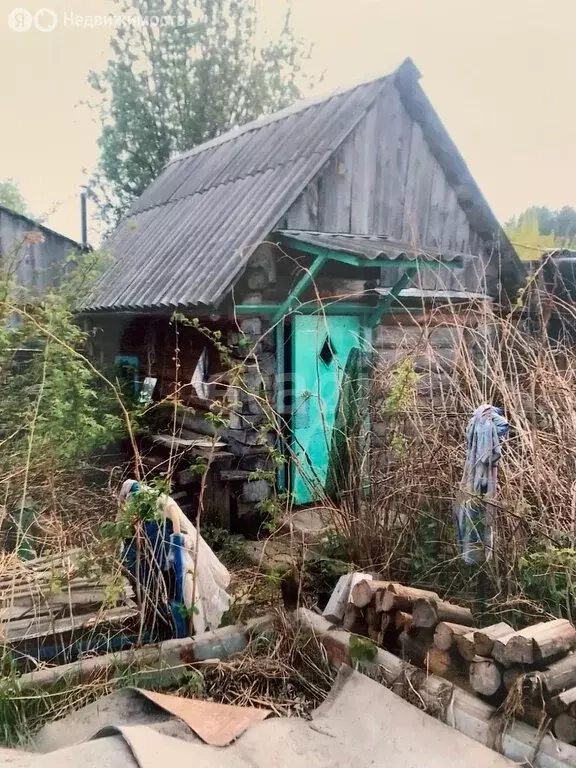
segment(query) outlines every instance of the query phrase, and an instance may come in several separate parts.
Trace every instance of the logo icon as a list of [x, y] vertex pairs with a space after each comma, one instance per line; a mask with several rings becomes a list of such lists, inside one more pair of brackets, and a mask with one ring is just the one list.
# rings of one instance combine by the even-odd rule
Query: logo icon
[[21, 8], [14, 8], [8, 15], [8, 24], [9, 28], [16, 32], [25, 32], [29, 30], [33, 23], [33, 16], [27, 9]]
[[47, 8], [42, 8], [34, 14], [34, 24], [37, 30], [44, 33], [51, 32], [55, 29], [58, 24], [58, 15], [53, 9]]

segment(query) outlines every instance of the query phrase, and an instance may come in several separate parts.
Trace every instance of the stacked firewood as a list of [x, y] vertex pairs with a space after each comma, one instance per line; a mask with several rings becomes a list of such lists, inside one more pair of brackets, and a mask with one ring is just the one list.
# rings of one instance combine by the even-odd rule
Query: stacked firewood
[[392, 582], [368, 580], [356, 580], [349, 593], [342, 621], [344, 628], [367, 637], [433, 674], [444, 676], [498, 705], [513, 694], [517, 715], [538, 728], [551, 721], [555, 735], [563, 741], [576, 744], [576, 652], [576, 630], [569, 620], [561, 619], [541, 622], [520, 630], [514, 630], [508, 623], [502, 622], [476, 629], [471, 609], [442, 600], [435, 592], [411, 587]]

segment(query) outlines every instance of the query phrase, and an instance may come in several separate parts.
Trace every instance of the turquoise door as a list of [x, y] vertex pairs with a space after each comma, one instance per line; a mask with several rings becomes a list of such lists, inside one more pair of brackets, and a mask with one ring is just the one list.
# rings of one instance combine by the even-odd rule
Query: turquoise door
[[292, 433], [291, 448], [292, 457], [291, 472], [291, 488], [296, 504], [305, 504], [322, 498], [327, 480], [333, 433], [344, 373], [351, 350], [361, 347], [361, 327], [360, 318], [352, 316], [339, 316], [295, 315], [293, 319], [291, 356], [293, 380], [292, 384], [293, 400], [291, 429]]

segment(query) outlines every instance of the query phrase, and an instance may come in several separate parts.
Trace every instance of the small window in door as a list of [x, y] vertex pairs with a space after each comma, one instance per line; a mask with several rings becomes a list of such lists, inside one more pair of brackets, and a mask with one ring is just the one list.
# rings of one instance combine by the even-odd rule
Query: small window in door
[[319, 354], [320, 358], [325, 365], [329, 366], [333, 360], [335, 356], [335, 351], [329, 336], [327, 336], [322, 346]]

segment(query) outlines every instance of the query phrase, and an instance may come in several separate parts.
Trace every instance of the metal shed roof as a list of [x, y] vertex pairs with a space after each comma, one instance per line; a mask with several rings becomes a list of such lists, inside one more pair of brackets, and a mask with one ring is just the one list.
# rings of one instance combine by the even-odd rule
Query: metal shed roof
[[107, 245], [117, 259], [97, 284], [83, 310], [116, 309], [172, 308], [201, 304], [214, 305], [224, 296], [258, 244], [356, 126], [376, 97], [385, 78], [334, 95], [324, 101], [300, 104], [202, 145], [169, 163], [157, 179], [137, 201]]
[[[137, 201], [107, 244], [115, 259], [82, 307], [82, 311], [168, 309], [198, 305], [215, 306], [228, 292], [259, 243], [270, 234], [286, 211], [360, 122], [388, 78], [384, 77], [320, 100], [301, 103], [212, 140], [171, 161]], [[419, 122], [427, 141], [456, 192], [457, 200], [477, 232], [489, 242], [498, 241], [503, 258], [501, 267], [502, 281], [517, 282], [521, 264], [489, 208], [463, 160], [417, 82], [420, 74], [409, 58], [391, 76], [411, 117]], [[392, 254], [394, 246], [388, 241], [382, 253]], [[413, 251], [413, 258], [426, 256]]]

